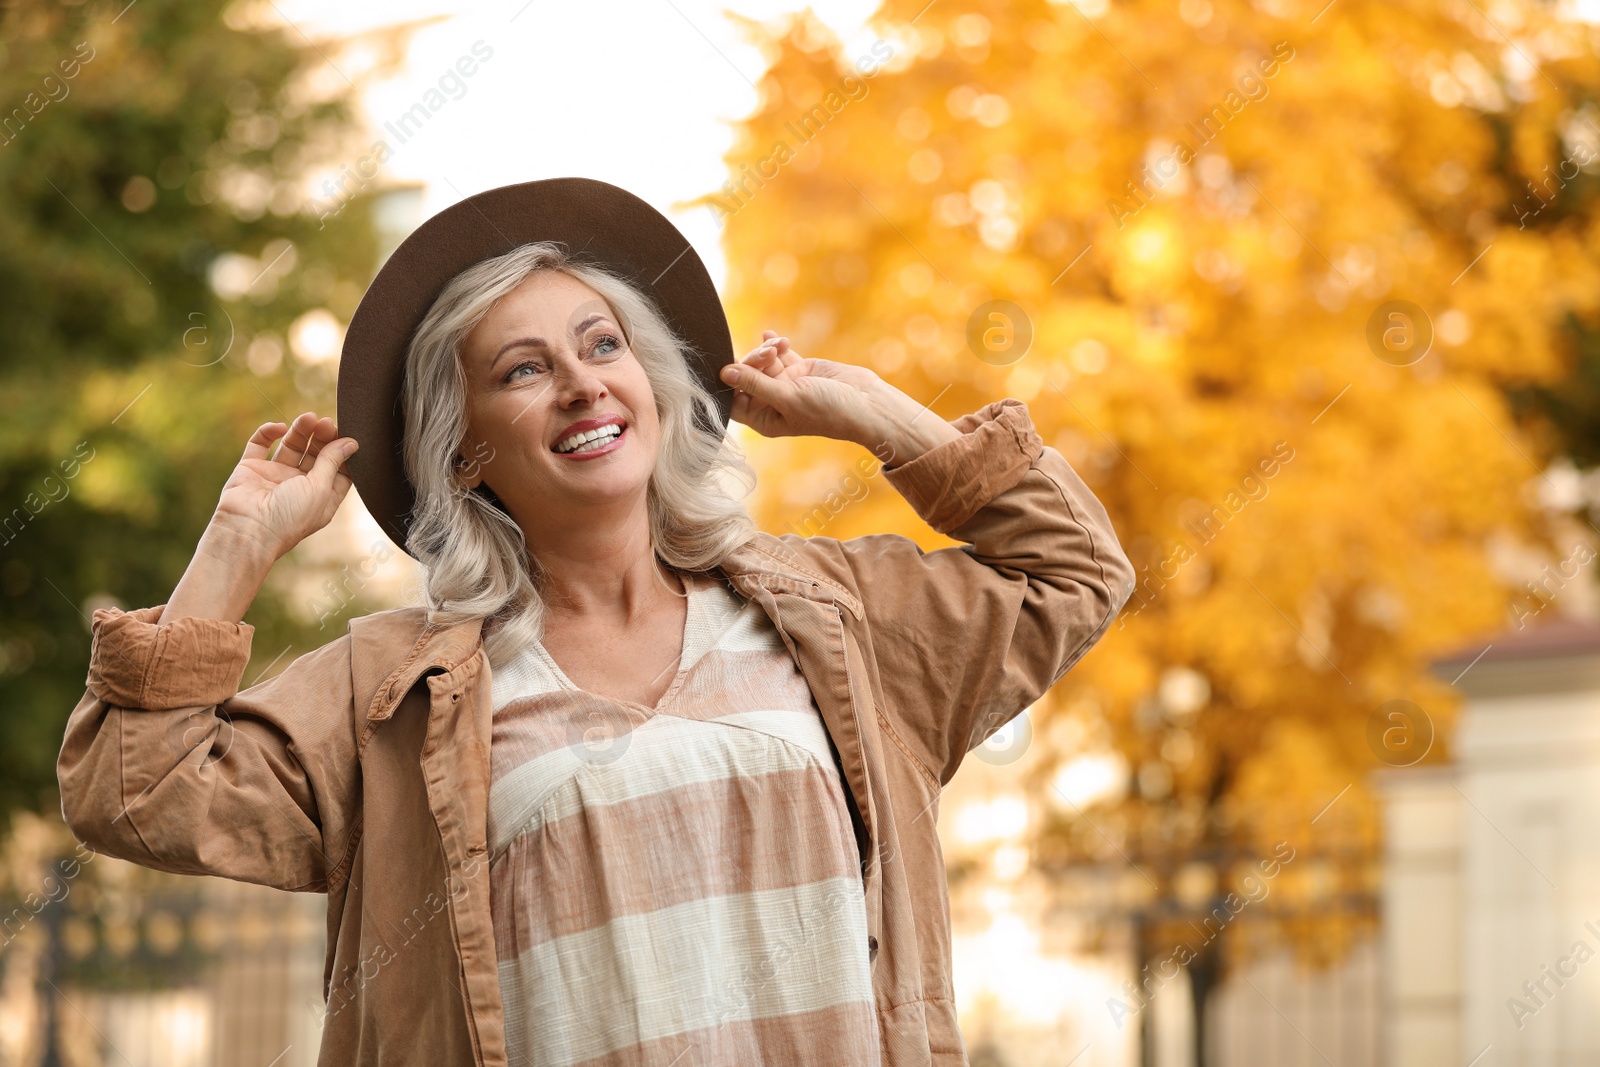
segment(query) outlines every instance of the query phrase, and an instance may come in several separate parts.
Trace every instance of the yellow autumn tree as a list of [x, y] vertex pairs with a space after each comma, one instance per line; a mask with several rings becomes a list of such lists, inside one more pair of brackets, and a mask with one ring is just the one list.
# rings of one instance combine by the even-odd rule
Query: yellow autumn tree
[[[839, 43], [811, 17], [748, 29], [772, 60], [755, 114], [739, 124], [726, 186], [700, 201], [724, 222], [728, 310], [742, 351], [767, 327], [789, 334], [800, 353], [867, 365], [947, 419], [1012, 395], [1106, 503], [1142, 583], [1107, 637], [1030, 714], [1036, 744], [1055, 746], [1033, 790], [1059, 793], [1061, 817], [1033, 842], [1036, 865], [1132, 860], [1167, 894], [1196, 857], [1265, 854], [1286, 841], [1307, 861], [1285, 864], [1276, 891], [1286, 902], [1370, 891], [1378, 827], [1369, 774], [1392, 758], [1386, 724], [1438, 736], [1428, 760], [1445, 757], [1453, 693], [1426, 669], [1440, 650], [1504, 624], [1518, 581], [1491, 566], [1491, 546], [1518, 543], [1561, 552], [1523, 488], [1540, 474], [1543, 446], [1509, 417], [1505, 388], [1559, 380], [1570, 358], [1567, 321], [1595, 322], [1600, 242], [1592, 200], [1600, 168], [1598, 28], [1524, 0], [1184, 0], [1176, 5], [1135, 0], [886, 0], [864, 41]], [[753, 505], [767, 529], [840, 537], [898, 529], [930, 549], [953, 543], [926, 530], [853, 445], [750, 436], [748, 449], [769, 475]], [[1100, 745], [1128, 768], [1124, 785], [1073, 798], [1071, 771]]]

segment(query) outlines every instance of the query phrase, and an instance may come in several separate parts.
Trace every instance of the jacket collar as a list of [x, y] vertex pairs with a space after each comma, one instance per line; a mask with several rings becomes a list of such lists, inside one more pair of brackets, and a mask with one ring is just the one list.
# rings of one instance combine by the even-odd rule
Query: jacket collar
[[[425, 609], [403, 608], [384, 612], [352, 624], [353, 635], [358, 622], [378, 623], [385, 618], [421, 631], [415, 634], [410, 650], [397, 666], [377, 686], [367, 712], [368, 721], [389, 719], [404, 696], [425, 673], [437, 669], [450, 674], [472, 659], [480, 650], [483, 619], [475, 618], [453, 624], [435, 625], [427, 623]], [[386, 640], [380, 630], [378, 640]]]
[[793, 550], [779, 537], [758, 530], [754, 537], [725, 556], [717, 566], [734, 584], [737, 590], [748, 597], [757, 585], [776, 592], [788, 593], [826, 604], [838, 603], [848, 609], [859, 621], [864, 617], [861, 602], [854, 594], [835, 581], [807, 567]]

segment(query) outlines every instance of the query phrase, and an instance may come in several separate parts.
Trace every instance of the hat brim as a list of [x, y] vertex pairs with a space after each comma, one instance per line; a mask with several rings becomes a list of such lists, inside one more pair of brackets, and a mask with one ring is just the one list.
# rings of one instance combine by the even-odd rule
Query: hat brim
[[483, 260], [535, 241], [559, 241], [580, 258], [612, 269], [649, 296], [676, 334], [690, 346], [689, 363], [715, 398], [724, 430], [728, 423], [735, 392], [717, 377], [721, 367], [736, 359], [723, 306], [705, 266], [681, 232], [650, 204], [621, 188], [594, 179], [566, 177], [502, 186], [464, 199], [420, 224], [392, 253], [366, 291], [346, 331], [339, 368], [336, 421], [341, 435], [355, 438], [361, 448], [345, 462], [362, 502], [402, 551], [416, 495], [403, 466], [404, 417], [400, 400], [406, 353], [413, 334], [443, 288], [461, 272]]

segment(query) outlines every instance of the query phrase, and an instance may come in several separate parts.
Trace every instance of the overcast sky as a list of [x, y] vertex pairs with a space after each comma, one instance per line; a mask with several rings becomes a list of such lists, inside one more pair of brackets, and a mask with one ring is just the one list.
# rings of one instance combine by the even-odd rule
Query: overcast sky
[[[728, 178], [721, 156], [731, 143], [730, 122], [751, 113], [758, 99], [753, 86], [765, 69], [762, 54], [740, 40], [736, 25], [720, 13], [724, 7], [767, 21], [801, 5], [780, 0], [587, 0], [582, 4], [519, 0], [493, 4], [440, 0], [329, 3], [324, 0], [273, 0], [276, 13], [312, 39], [444, 14], [448, 19], [415, 32], [402, 76], [370, 87], [363, 100], [376, 134], [386, 137], [394, 153], [386, 168], [390, 177], [425, 182], [424, 218], [475, 192], [517, 182], [575, 174], [623, 186], [653, 204], [683, 230], [720, 288], [725, 274], [717, 224], [709, 209], [677, 210], [672, 204], [717, 189]], [[384, 129], [424, 97], [474, 46], [493, 53], [457, 84], [447, 79], [447, 100], [422, 129], [403, 140]], [[860, 55], [873, 38], [862, 27], [877, 4], [868, 0], [822, 0], [811, 6]]]

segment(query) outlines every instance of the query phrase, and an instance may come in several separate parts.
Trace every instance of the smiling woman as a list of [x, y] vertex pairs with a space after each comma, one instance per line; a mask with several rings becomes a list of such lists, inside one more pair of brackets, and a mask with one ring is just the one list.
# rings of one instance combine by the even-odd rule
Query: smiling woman
[[[65, 820], [85, 843], [151, 867], [329, 894], [328, 1010], [318, 1063], [581, 1067], [684, 1063], [967, 1067], [952, 991], [948, 890], [932, 811], [961, 761], [1056, 682], [1102, 634], [1132, 591], [1133, 573], [1102, 506], [1011, 397], [947, 423], [864, 367], [799, 355], [775, 332], [735, 361], [719, 296], [684, 238], [661, 214], [623, 190], [586, 179], [554, 179], [491, 190], [430, 219], [393, 252], [350, 321], [340, 365], [340, 426], [311, 412], [253, 435], [187, 571], [165, 606], [96, 610], [87, 690], [70, 718], [58, 766]], [[425, 603], [352, 619], [347, 634], [240, 692], [254, 629], [241, 620], [274, 561], [329, 522], [352, 483], [373, 515], [423, 567]], [[967, 543], [929, 552], [901, 534], [840, 539], [756, 530], [730, 482], [752, 473], [726, 430], [730, 418], [767, 437], [812, 435], [853, 442], [891, 461], [880, 472], [932, 528]]]

